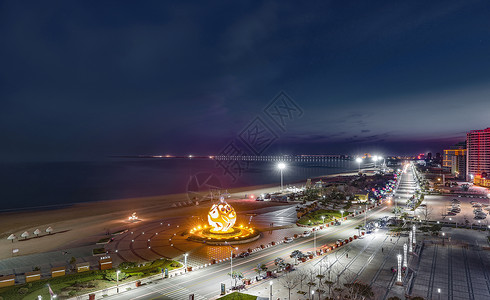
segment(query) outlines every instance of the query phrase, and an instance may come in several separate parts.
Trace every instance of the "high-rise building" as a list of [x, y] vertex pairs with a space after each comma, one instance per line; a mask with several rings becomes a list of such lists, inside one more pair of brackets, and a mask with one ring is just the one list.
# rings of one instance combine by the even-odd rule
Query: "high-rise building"
[[467, 180], [474, 179], [474, 184], [485, 186], [490, 186], [490, 179], [486, 179], [490, 173], [490, 127], [482, 130], [473, 130], [467, 133]]
[[443, 150], [443, 159], [442, 166], [444, 170], [451, 172], [452, 175], [458, 178], [465, 178], [466, 174], [466, 144], [464, 141], [463, 143], [459, 143], [453, 146], [450, 146], [450, 149]]

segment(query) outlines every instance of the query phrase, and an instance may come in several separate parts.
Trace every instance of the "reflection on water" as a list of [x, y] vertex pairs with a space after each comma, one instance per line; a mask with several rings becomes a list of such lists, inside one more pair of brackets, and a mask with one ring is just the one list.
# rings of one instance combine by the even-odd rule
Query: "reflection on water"
[[[247, 168], [235, 173], [235, 179], [213, 160], [207, 159], [172, 159], [168, 160], [140, 159], [127, 159], [98, 162], [65, 162], [0, 164], [0, 197], [3, 210], [20, 208], [67, 204], [71, 203], [156, 195], [187, 192], [193, 187], [193, 183], [197, 185], [203, 185], [203, 179], [211, 186], [216, 185], [223, 189], [243, 186], [275, 183], [279, 184], [280, 174], [276, 166], [277, 162], [250, 162]], [[284, 184], [302, 181], [314, 177], [352, 170], [356, 170], [357, 165], [351, 161], [341, 160], [319, 161], [290, 162], [284, 172]], [[198, 173], [199, 180], [192, 182]]]

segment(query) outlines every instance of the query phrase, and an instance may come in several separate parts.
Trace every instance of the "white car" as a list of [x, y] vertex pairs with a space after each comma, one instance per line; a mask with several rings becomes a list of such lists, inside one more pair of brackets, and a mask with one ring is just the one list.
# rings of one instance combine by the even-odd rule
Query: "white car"
[[289, 243], [293, 242], [293, 238], [289, 237], [286, 237], [284, 240], [285, 243]]
[[311, 235], [311, 231], [304, 231], [303, 233], [303, 237], [309, 237]]

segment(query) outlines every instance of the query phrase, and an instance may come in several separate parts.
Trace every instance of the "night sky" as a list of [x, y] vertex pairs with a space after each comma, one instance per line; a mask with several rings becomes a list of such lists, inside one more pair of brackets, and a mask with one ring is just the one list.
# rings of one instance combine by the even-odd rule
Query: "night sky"
[[285, 91], [303, 111], [303, 116], [290, 121], [284, 132], [270, 124], [279, 137], [267, 150], [267, 154], [330, 153], [355, 154], [368, 151], [386, 154], [408, 154], [431, 151], [438, 152], [445, 146], [464, 140], [466, 131], [490, 127], [490, 1], [384, 1], [225, 1], [221, 2], [207, 1], [1, 1], [0, 6], [0, 161], [34, 160], [96, 160], [112, 155], [137, 154], [215, 154], [231, 141], [257, 116], [264, 116], [263, 110], [278, 93]]

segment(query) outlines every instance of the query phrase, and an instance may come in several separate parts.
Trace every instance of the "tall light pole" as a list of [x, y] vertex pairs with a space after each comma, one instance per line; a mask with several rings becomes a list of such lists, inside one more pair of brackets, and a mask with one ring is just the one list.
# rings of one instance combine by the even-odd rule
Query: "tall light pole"
[[414, 224], [412, 228], [413, 232], [413, 243], [415, 246], [416, 242], [416, 227]]
[[117, 293], [119, 293], [118, 280], [119, 282], [119, 275], [121, 271], [119, 270], [117, 270], [116, 274], [117, 282], [117, 286], [116, 290], [117, 288]]
[[404, 254], [403, 263], [403, 267], [407, 268], [408, 267], [407, 256], [407, 245], [408, 244], [404, 243], [403, 248]]
[[184, 262], [185, 268], [185, 272], [187, 272], [187, 258], [188, 254], [186, 252], [184, 255]]
[[401, 284], [402, 282], [402, 275], [401, 271], [402, 263], [402, 256], [403, 255], [399, 254], [397, 256], [398, 267], [397, 272], [397, 283]]
[[277, 166], [280, 171], [281, 187], [281, 193], [283, 190], [283, 171], [286, 167], [285, 163], [279, 163]]
[[413, 250], [413, 232], [411, 231], [409, 231], [409, 250], [412, 254]]
[[230, 274], [231, 286], [233, 286], [233, 250], [238, 250], [238, 247], [233, 248], [233, 247], [229, 246], [231, 247], [230, 254]]
[[343, 220], [343, 215], [344, 211], [343, 210], [339, 211], [341, 212], [341, 220]]
[[374, 156], [373, 158], [374, 164], [375, 169], [376, 167], [376, 163], [378, 160], [378, 156]]
[[361, 168], [360, 168], [362, 160], [363, 159], [359, 157], [357, 158], [356, 159], [357, 164], [358, 162], [359, 168], [359, 172], [361, 172]]
[[311, 300], [315, 299], [314, 298], [314, 295], [315, 291], [313, 291], [315, 290], [311, 291]]
[[365, 214], [365, 219], [364, 226], [366, 229], [367, 219], [368, 204], [368, 203], [367, 199], [366, 201], [366, 205]]
[[325, 224], [324, 220], [325, 218], [325, 216], [321, 216], [322, 220], [322, 223]]
[[273, 283], [274, 282], [270, 281], [270, 298], [268, 299], [272, 300], [273, 294], [272, 287]]
[[316, 230], [314, 230], [314, 254], [316, 257]]

